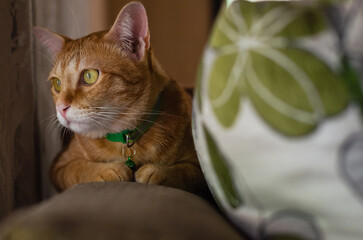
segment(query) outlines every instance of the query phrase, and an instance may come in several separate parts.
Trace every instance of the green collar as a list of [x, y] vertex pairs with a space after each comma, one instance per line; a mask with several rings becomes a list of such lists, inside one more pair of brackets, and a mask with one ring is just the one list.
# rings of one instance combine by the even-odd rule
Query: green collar
[[127, 129], [118, 133], [109, 133], [105, 136], [109, 141], [114, 142], [121, 142], [128, 145], [128, 147], [130, 147], [145, 133], [146, 133], [153, 124], [157, 118], [158, 117], [161, 105], [161, 97], [162, 93], [160, 93], [156, 103], [149, 118], [141, 123], [138, 127], [132, 130]]

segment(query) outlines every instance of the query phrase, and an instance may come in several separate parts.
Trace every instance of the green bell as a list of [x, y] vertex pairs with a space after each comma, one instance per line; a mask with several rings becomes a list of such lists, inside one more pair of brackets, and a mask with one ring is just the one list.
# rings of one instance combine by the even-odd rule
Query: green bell
[[128, 160], [124, 163], [133, 171], [134, 171], [136, 167], [136, 165], [134, 161], [132, 161], [131, 157], [128, 157]]

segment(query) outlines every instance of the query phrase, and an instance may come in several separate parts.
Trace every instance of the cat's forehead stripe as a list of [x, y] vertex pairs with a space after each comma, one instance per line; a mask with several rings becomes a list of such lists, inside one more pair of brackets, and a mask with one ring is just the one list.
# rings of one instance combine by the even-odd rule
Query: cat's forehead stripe
[[56, 69], [56, 74], [58, 75], [62, 75], [69, 71], [70, 70], [72, 71], [77, 70], [78, 65], [79, 65], [77, 60], [79, 60], [75, 58], [69, 59], [65, 59], [65, 58], [60, 60], [59, 64], [57, 64]]
[[80, 54], [77, 54], [78, 51], [74, 51], [76, 52], [69, 53], [64, 56], [61, 63], [61, 67], [64, 69], [68, 68], [68, 66], [72, 61], [76, 61], [76, 64], [77, 66], [80, 59], [79, 59]]
[[74, 89], [76, 88], [79, 77], [80, 72], [79, 65], [79, 59], [75, 56], [72, 58], [64, 58], [60, 60], [59, 65], [58, 63], [55, 70], [55, 74], [62, 79], [65, 88]]

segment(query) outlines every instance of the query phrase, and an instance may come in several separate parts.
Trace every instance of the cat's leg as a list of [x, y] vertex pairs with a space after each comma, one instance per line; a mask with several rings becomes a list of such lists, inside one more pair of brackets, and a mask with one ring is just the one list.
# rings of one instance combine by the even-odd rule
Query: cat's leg
[[187, 191], [194, 192], [199, 192], [205, 190], [206, 184], [202, 172], [198, 164], [193, 162], [185, 161], [177, 162], [170, 165], [164, 166], [163, 165], [151, 164], [149, 163], [144, 165], [137, 170], [135, 174], [135, 181], [142, 183], [155, 184], [173, 187], [182, 189]]
[[53, 165], [51, 172], [51, 178], [53, 183], [58, 190], [63, 190], [73, 186], [74, 185], [79, 183], [94, 182], [121, 181], [133, 181], [133, 174], [131, 170], [125, 165], [123, 161], [116, 161], [108, 162], [94, 161], [82, 159], [67, 159], [61, 156]]

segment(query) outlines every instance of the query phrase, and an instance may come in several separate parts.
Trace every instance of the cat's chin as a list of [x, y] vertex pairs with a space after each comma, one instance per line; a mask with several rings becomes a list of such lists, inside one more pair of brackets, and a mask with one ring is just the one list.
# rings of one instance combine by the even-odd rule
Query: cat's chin
[[108, 133], [115, 133], [120, 132], [128, 128], [129, 127], [126, 127], [131, 125], [130, 123], [126, 126], [121, 124], [118, 121], [117, 124], [108, 123], [108, 129], [104, 128], [101, 129], [86, 120], [80, 121], [71, 120], [67, 120], [64, 118], [58, 113], [57, 112], [57, 117], [59, 121], [63, 126], [72, 131], [85, 137], [96, 139], [105, 137]]
[[94, 129], [94, 126], [88, 125], [90, 124], [76, 122], [74, 121], [67, 121], [63, 118], [62, 117], [58, 117], [59, 122], [65, 127], [76, 133], [89, 138], [95, 138], [93, 139], [105, 137], [104, 136], [108, 133], [104, 130], [96, 129]]
[[76, 132], [79, 134], [83, 136], [88, 138], [97, 139], [105, 137], [106, 133], [102, 133], [95, 131], [94, 132], [90, 131], [88, 132]]
[[89, 126], [85, 124], [82, 124], [73, 122], [69, 122], [68, 124], [68, 128], [74, 132], [86, 137], [95, 139], [104, 137], [107, 133], [107, 132], [98, 129], [96, 130], [95, 131], [94, 127]]

